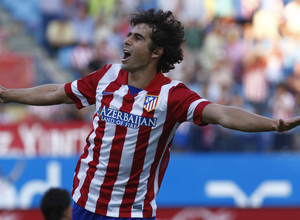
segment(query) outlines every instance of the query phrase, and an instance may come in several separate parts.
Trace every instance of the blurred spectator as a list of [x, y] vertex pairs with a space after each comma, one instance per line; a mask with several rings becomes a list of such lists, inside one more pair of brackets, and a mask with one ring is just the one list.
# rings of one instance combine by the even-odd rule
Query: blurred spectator
[[300, 36], [300, 28], [299, 24], [300, 16], [300, 0], [294, 0], [292, 1], [291, 1], [286, 5], [284, 10], [284, 14], [286, 25], [287, 31], [291, 33], [297, 37], [298, 39]]
[[294, 70], [294, 65], [296, 60], [299, 59], [300, 55], [300, 46], [299, 42], [296, 37], [292, 33], [288, 31], [286, 24], [282, 24], [280, 28], [281, 36], [280, 44], [279, 48], [282, 53], [282, 63], [283, 65], [282, 70], [284, 74], [284, 77], [288, 78], [293, 72]]
[[295, 100], [293, 95], [288, 89], [287, 85], [282, 83], [278, 85], [275, 91], [274, 95], [271, 99], [272, 116], [276, 119], [281, 119], [279, 118], [286, 119], [294, 116], [294, 114]]
[[76, 16], [78, 12], [78, 3], [77, 1], [79, 0], [63, 0], [63, 13], [62, 11], [63, 16], [67, 19], [71, 19], [75, 17], [76, 17]]
[[253, 16], [253, 27], [254, 37], [259, 40], [262, 40], [267, 39], [271, 41], [277, 40], [280, 36], [279, 31], [279, 25], [281, 24], [282, 20], [282, 16], [283, 4], [281, 0], [272, 0], [272, 3], [265, 6], [255, 12]]
[[293, 72], [288, 79], [288, 81], [289, 85], [294, 92], [298, 94], [300, 94], [300, 60], [299, 60], [294, 63], [294, 65]]
[[62, 15], [62, 16], [49, 22], [49, 23], [46, 30], [46, 36], [49, 46], [49, 53], [53, 55], [56, 55], [58, 50], [64, 47], [71, 46], [75, 45], [75, 32], [70, 20], [66, 16]]
[[[277, 87], [273, 97], [271, 99], [272, 117], [276, 119], [281, 119], [279, 118], [285, 119], [294, 116], [295, 100], [293, 94], [289, 91], [286, 84], [279, 84]], [[284, 150], [289, 149], [290, 151], [293, 147], [293, 133], [291, 132], [287, 132], [285, 133], [274, 133], [274, 138], [273, 149], [276, 150]]]
[[201, 27], [199, 22], [195, 21], [197, 20], [190, 19], [186, 24], [185, 28], [186, 36], [185, 34], [186, 40], [186, 45], [190, 50], [195, 51], [199, 51], [199, 50], [202, 45], [204, 32]]
[[105, 17], [101, 14], [98, 15], [100, 16], [97, 16], [94, 29], [93, 41], [96, 47], [102, 44], [112, 35], [113, 27], [114, 23], [112, 22], [114, 21], [106, 22]]
[[210, 15], [208, 11], [206, 11], [205, 5], [205, 1], [191, 0], [179, 0], [177, 8], [178, 8], [177, 15], [178, 19], [182, 22], [187, 24], [191, 21], [195, 21], [195, 23], [203, 25], [207, 25], [207, 23], [211, 21], [211, 17], [208, 15]]
[[[128, 24], [127, 20], [124, 18], [125, 14], [120, 14], [119, 17], [115, 18], [115, 22], [112, 24], [112, 28], [111, 33], [107, 39], [100, 45], [98, 45], [97, 50], [98, 48], [98, 53], [102, 55], [100, 56], [111, 62], [120, 62], [121, 56], [123, 56], [123, 46], [124, 48], [123, 42], [126, 36], [130, 29], [130, 27]], [[104, 49], [103, 51], [101, 50]]]
[[42, 18], [42, 33], [43, 35], [41, 44], [48, 48], [48, 44], [46, 40], [46, 30], [48, 25], [51, 20], [59, 18], [62, 14], [63, 13], [62, 8], [63, 10], [63, 4], [62, 0], [50, 0], [52, 1], [44, 0], [40, 0], [39, 2], [39, 6]]
[[229, 98], [230, 89], [233, 85], [233, 73], [231, 67], [229, 63], [226, 59], [221, 59], [217, 61], [216, 60], [214, 68], [211, 71], [210, 79], [208, 87], [208, 92], [207, 97], [214, 102], [222, 104], [228, 104], [230, 97]]
[[78, 11], [76, 17], [71, 20], [75, 33], [75, 39], [76, 43], [82, 43], [83, 41], [88, 44], [92, 44], [93, 42], [93, 36], [95, 25], [95, 21], [88, 13], [88, 5], [85, 3], [80, 3], [78, 7]]
[[194, 91], [200, 95], [201, 93], [202, 87], [200, 83], [197, 79], [197, 75], [195, 73], [195, 65], [197, 65], [195, 60], [190, 57], [189, 61], [184, 63], [184, 64], [181, 69], [182, 75], [181, 81], [183, 81], [187, 87]]
[[266, 61], [264, 57], [260, 55], [256, 54], [249, 54], [246, 58], [244, 62], [243, 73], [243, 91], [246, 101], [254, 107], [255, 113], [266, 115], [266, 111], [268, 94], [268, 87], [265, 70], [266, 66]]
[[205, 37], [203, 41], [203, 46], [201, 52], [201, 63], [205, 69], [209, 71], [213, 68], [216, 61], [216, 60], [221, 59], [226, 56], [225, 55], [225, 46], [226, 42], [224, 36], [224, 31], [226, 30], [225, 25], [222, 19], [221, 18], [217, 18], [212, 22], [211, 26], [211, 28], [205, 36]]
[[243, 28], [236, 23], [233, 23], [226, 36], [227, 42], [225, 48], [226, 58], [228, 61], [231, 67], [232, 74], [237, 83], [241, 82], [240, 81], [241, 73], [243, 58], [246, 53], [246, 46], [245, 42], [243, 38]]
[[179, 4], [180, 0], [157, 0], [157, 4], [158, 8], [162, 9], [163, 10], [168, 10], [172, 11], [176, 16], [179, 13], [180, 9]]
[[71, 218], [71, 198], [69, 193], [67, 190], [58, 188], [50, 188], [43, 196], [41, 202], [40, 207], [45, 220], [70, 220]]
[[117, 0], [117, 5], [116, 3], [119, 12], [125, 14], [129, 14], [137, 9], [139, 5], [139, 1], [135, 0]]
[[[266, 63], [267, 61], [266, 68], [266, 77], [269, 83], [270, 90], [273, 90], [275, 86], [284, 81], [283, 63], [282, 58], [282, 52], [281, 52], [279, 43], [276, 43], [279, 41], [275, 41], [272, 49], [266, 56]], [[272, 92], [274, 91], [269, 91]]]
[[233, 2], [232, 0], [214, 0], [215, 15], [218, 17], [233, 17], [235, 14]]
[[82, 40], [78, 42], [78, 43], [72, 50], [70, 55], [71, 63], [72, 66], [76, 73], [77, 72], [79, 74], [78, 77], [81, 78], [85, 75], [88, 74], [86, 71], [90, 63], [95, 59], [96, 55], [96, 51], [94, 47], [89, 43], [89, 40], [82, 39]]
[[2, 27], [1, 21], [0, 23], [0, 54], [6, 51], [7, 49], [6, 42], [5, 42], [9, 36], [9, 31]]
[[[119, 47], [118, 49], [117, 45], [112, 45], [107, 41], [106, 41], [101, 44], [97, 46], [97, 55], [95, 59], [102, 63], [104, 62], [107, 63], [108, 61], [115, 62], [113, 63], [118, 62], [119, 59], [120, 61], [120, 56], [121, 58]], [[94, 60], [91, 61], [94, 62]]]
[[100, 0], [102, 1], [96, 0], [87, 0], [89, 7], [89, 14], [95, 18], [99, 16], [100, 15], [104, 18], [106, 22], [110, 22], [112, 19], [116, 11], [116, 6], [117, 0]]
[[260, 0], [235, 0], [235, 4], [238, 5], [239, 10], [236, 11], [239, 12], [237, 15], [240, 20], [250, 21], [252, 18], [255, 11], [259, 8]]

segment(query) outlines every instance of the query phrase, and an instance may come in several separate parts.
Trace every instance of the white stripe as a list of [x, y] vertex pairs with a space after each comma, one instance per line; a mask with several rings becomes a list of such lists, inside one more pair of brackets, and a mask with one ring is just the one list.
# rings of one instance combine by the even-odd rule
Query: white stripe
[[197, 100], [192, 103], [191, 104], [189, 107], [187, 115], [187, 121], [193, 122], [193, 120], [194, 112], [198, 104], [200, 104], [202, 102], [208, 101], [207, 100], [203, 98], [198, 100]]
[[86, 98], [79, 92], [77, 82], [78, 84], [78, 80], [76, 80], [72, 82], [71, 85], [72, 92], [76, 95], [78, 99], [80, 99], [81, 102], [84, 107], [89, 106], [89, 104]]
[[[111, 66], [111, 67], [102, 78], [99, 82], [97, 86], [96, 97], [96, 111], [98, 110], [101, 104], [102, 96], [102, 91], [106, 91], [105, 90], [110, 83], [116, 80], [119, 74], [119, 73], [121, 66], [120, 64], [115, 64]], [[97, 128], [96, 126], [95, 128]]]

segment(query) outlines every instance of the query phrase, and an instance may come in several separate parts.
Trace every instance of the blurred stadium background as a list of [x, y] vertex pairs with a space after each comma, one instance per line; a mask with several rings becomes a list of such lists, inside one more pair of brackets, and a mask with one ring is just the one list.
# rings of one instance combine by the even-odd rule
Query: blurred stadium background
[[[300, 0], [282, 0], [50, 0], [0, 0], [0, 85], [10, 88], [23, 88], [48, 83], [65, 83], [85, 75], [99, 68], [105, 63], [120, 62], [124, 38], [130, 28], [127, 23], [127, 15], [138, 8], [146, 9], [152, 7], [171, 11], [184, 23], [186, 31], [186, 42], [184, 47], [185, 61], [167, 76], [183, 81], [189, 87], [211, 101], [223, 104], [239, 106], [253, 112], [276, 118], [300, 115]], [[270, 219], [300, 219], [300, 155], [300, 128], [284, 134], [268, 133], [245, 133], [227, 130], [217, 126], [208, 126], [201, 128], [185, 122], [179, 127], [174, 139], [170, 163], [157, 200], [159, 208], [156, 220], [204, 220], [221, 219], [225, 220]], [[73, 172], [78, 157], [83, 148], [85, 139], [91, 128], [91, 113], [93, 109], [76, 110], [74, 106], [66, 105], [38, 107], [15, 104], [0, 105], [0, 220], [42, 220], [39, 205], [41, 197], [50, 186], [61, 187], [71, 191]]]

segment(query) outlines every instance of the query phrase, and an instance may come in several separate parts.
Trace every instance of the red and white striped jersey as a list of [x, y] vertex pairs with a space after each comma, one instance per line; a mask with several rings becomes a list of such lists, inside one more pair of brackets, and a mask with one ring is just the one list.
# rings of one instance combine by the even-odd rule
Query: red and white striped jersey
[[179, 81], [172, 81], [159, 72], [147, 87], [136, 94], [131, 94], [127, 82], [127, 72], [121, 69], [121, 65], [115, 64], [105, 66], [101, 69], [79, 80], [74, 81], [65, 85], [66, 94], [74, 101], [78, 109], [95, 103], [96, 109], [93, 119], [93, 130], [87, 138], [87, 144], [77, 164], [74, 177], [72, 195], [75, 202], [82, 207], [92, 212], [107, 216], [129, 218], [149, 218], [156, 215], [156, 198], [169, 160], [170, 148], [175, 131], [181, 122], [188, 121], [200, 124], [202, 110], [210, 102], [202, 98]]

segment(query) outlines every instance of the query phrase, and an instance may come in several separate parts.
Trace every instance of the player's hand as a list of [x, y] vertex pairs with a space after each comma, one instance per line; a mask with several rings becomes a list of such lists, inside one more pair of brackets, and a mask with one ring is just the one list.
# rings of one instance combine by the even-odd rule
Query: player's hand
[[299, 125], [300, 125], [300, 116], [292, 118], [291, 118], [283, 120], [284, 119], [279, 119], [277, 125], [277, 129], [275, 129], [279, 132], [282, 132], [287, 131], [294, 128], [295, 127]]

